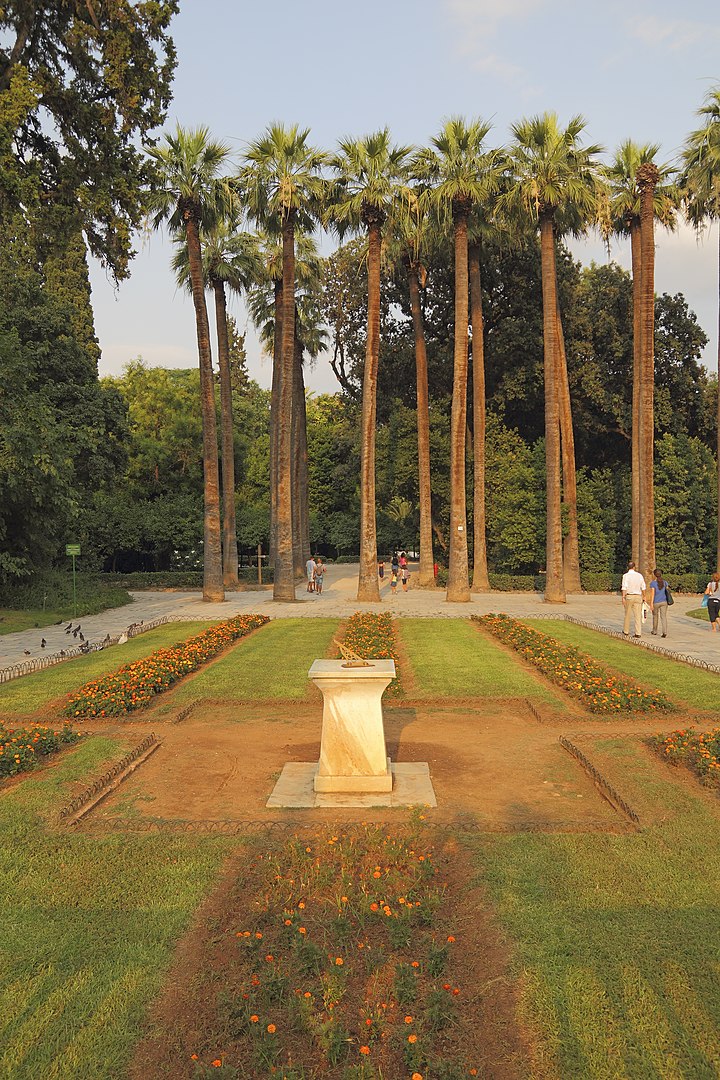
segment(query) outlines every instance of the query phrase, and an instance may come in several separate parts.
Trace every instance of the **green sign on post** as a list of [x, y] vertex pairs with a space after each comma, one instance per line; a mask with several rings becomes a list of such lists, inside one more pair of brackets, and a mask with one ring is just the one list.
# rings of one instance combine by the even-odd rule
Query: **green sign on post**
[[81, 554], [81, 548], [79, 544], [66, 544], [66, 555], [71, 556], [72, 557], [73, 579], [73, 612], [75, 619], [77, 616], [76, 587], [76, 573], [75, 558]]

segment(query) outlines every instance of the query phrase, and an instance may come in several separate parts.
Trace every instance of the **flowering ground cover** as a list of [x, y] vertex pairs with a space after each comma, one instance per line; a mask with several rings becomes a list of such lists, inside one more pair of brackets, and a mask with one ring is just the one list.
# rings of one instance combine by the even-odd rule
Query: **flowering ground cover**
[[[401, 828], [366, 825], [345, 830], [289, 835], [286, 839], [260, 838], [250, 844], [229, 903], [217, 917], [218, 928], [206, 944], [217, 959], [203, 955], [201, 972], [187, 973], [189, 1008], [199, 1040], [172, 1047], [178, 1060], [168, 1060], [169, 1046], [160, 1038], [136, 1064], [133, 1075], [184, 1076], [183, 1064], [195, 1061], [195, 1076], [283, 1077], [287, 1080], [412, 1080], [453, 1080], [486, 1074], [480, 1045], [493, 1042], [475, 1009], [477, 989], [498, 972], [474, 969], [462, 960], [468, 955], [479, 914], [468, 916], [460, 890], [447, 887], [451, 861], [463, 864], [458, 849], [436, 850], [418, 815]], [[491, 1008], [497, 1013], [507, 1007], [507, 997], [497, 986]], [[518, 1045], [511, 1035], [504, 1054], [517, 1051]]]
[[364, 659], [391, 659], [395, 661], [396, 677], [385, 692], [385, 697], [392, 698], [403, 697], [402, 679], [393, 619], [390, 614], [384, 613], [357, 612], [346, 622], [343, 644], [350, 648]]
[[79, 733], [72, 730], [69, 723], [65, 723], [60, 730], [39, 726], [9, 731], [0, 723], [0, 777], [8, 777], [34, 768], [43, 758], [59, 751], [62, 747], [76, 743], [80, 737]]
[[515, 650], [553, 682], [565, 689], [592, 713], [616, 715], [623, 712], [649, 712], [670, 710], [673, 706], [662, 692], [646, 690], [625, 677], [613, 672], [587, 654], [506, 615], [474, 616], [478, 624]]
[[78, 719], [121, 715], [144, 707], [158, 694], [167, 689], [182, 677], [195, 670], [234, 641], [270, 621], [266, 615], [242, 615], [218, 624], [194, 637], [158, 651], [132, 664], [124, 666], [93, 682], [88, 683], [69, 699], [63, 711], [66, 716]]
[[667, 735], [659, 734], [652, 737], [650, 743], [664, 760], [674, 765], [687, 765], [705, 784], [720, 788], [720, 727], [706, 732], [698, 732], [691, 728], [676, 730]]

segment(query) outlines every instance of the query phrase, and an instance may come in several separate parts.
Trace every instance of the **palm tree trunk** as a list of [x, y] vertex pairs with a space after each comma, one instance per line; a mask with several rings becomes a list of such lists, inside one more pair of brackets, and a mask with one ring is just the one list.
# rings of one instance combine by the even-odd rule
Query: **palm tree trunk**
[[451, 417], [450, 508], [449, 564], [446, 598], [448, 602], [468, 602], [471, 598], [469, 584], [466, 518], [466, 440], [468, 361], [468, 265], [467, 210], [454, 208], [455, 267], [454, 346], [454, 367]]
[[716, 569], [720, 569], [720, 220], [718, 220], [718, 356], [717, 360], [718, 382], [717, 412], [716, 416], [717, 424], [717, 442], [716, 446], [718, 475], [718, 500], [717, 521], [718, 537], [717, 542], [716, 565]]
[[567, 531], [563, 543], [563, 572], [566, 592], [578, 594], [583, 592], [580, 574], [578, 517], [577, 512], [577, 488], [573, 425], [563, 328], [561, 314], [558, 307], [557, 317], [558, 333], [558, 388], [560, 413], [563, 501], [567, 523]]
[[640, 498], [641, 513], [640, 550], [640, 571], [648, 583], [655, 563], [654, 484], [654, 263], [654, 191], [659, 174], [656, 165], [645, 163], [637, 169], [637, 181], [640, 193], [641, 285], [641, 361], [639, 402]]
[[432, 538], [430, 435], [428, 375], [426, 345], [420, 295], [420, 288], [417, 264], [410, 260], [407, 265], [410, 302], [413, 322], [415, 345], [416, 371], [419, 500], [420, 530], [420, 554], [418, 578], [418, 585], [423, 588], [435, 588], [433, 545]]
[[295, 584], [293, 560], [292, 497], [292, 414], [295, 323], [295, 275], [294, 220], [291, 212], [284, 217], [282, 229], [283, 253], [281, 373], [278, 403], [277, 448], [277, 543], [274, 578], [273, 599], [279, 601], [293, 601], [295, 597]]
[[270, 486], [270, 528], [268, 565], [275, 567], [277, 544], [277, 461], [279, 405], [282, 359], [282, 305], [283, 301], [282, 280], [276, 280], [274, 284], [274, 309], [273, 364], [270, 409], [270, 462], [269, 466]]
[[360, 564], [357, 600], [363, 602], [379, 602], [380, 598], [377, 571], [377, 549], [375, 487], [375, 448], [376, 404], [380, 335], [380, 264], [382, 219], [378, 215], [368, 220], [368, 255], [367, 259], [368, 279], [368, 317], [366, 350], [363, 381], [361, 428], [360, 550]]
[[544, 598], [546, 602], [565, 602], [566, 597], [564, 584], [561, 503], [560, 423], [557, 381], [559, 365], [557, 357], [559, 337], [557, 323], [558, 308], [554, 226], [551, 216], [540, 215], [543, 310], [546, 469], [547, 526], [546, 549], [546, 581]]
[[203, 600], [209, 602], [221, 602], [225, 599], [223, 586], [218, 455], [214, 380], [213, 378], [208, 318], [203, 281], [201, 248], [197, 223], [189, 210], [185, 215], [185, 222], [189, 267], [196, 321], [201, 390], [204, 486], [204, 557]]
[[304, 348], [298, 332], [299, 328], [296, 323], [293, 398], [293, 536], [294, 566], [296, 580], [304, 576], [306, 563], [310, 557], [309, 544], [307, 462], [307, 439], [305, 397], [303, 373], [303, 358]]
[[220, 376], [223, 521], [223, 584], [226, 589], [237, 590], [239, 584], [238, 573], [238, 555], [235, 501], [234, 444], [232, 397], [225, 288], [222, 280], [215, 279], [213, 283], [215, 301], [219, 372]]
[[632, 293], [633, 297], [633, 376], [632, 399], [631, 470], [631, 518], [632, 522], [631, 547], [631, 556], [637, 567], [640, 565], [640, 543], [642, 512], [642, 505], [640, 495], [640, 445], [639, 438], [640, 378], [642, 349], [641, 334], [641, 288], [642, 274], [640, 228], [639, 219], [634, 219], [631, 224]]
[[484, 328], [479, 243], [471, 243], [468, 248], [469, 285], [470, 291], [470, 321], [472, 332], [473, 425], [473, 470], [474, 548], [472, 592], [490, 591], [487, 561], [485, 489], [486, 402], [485, 393], [484, 348]]

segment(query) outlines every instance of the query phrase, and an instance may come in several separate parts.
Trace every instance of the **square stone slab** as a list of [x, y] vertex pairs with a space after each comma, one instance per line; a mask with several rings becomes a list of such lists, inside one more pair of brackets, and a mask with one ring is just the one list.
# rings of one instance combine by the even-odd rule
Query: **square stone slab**
[[356, 793], [338, 794], [328, 794], [316, 793], [313, 786], [318, 767], [317, 762], [287, 762], [266, 804], [267, 808], [333, 808], [393, 806], [397, 807], [420, 806], [436, 807], [437, 803], [427, 762], [392, 763], [393, 790], [385, 793], [360, 794]]

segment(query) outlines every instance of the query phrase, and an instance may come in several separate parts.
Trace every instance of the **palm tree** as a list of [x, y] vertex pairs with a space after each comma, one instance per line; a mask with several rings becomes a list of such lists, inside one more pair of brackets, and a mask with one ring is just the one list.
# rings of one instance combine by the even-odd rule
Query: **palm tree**
[[149, 197], [149, 208], [153, 228], [159, 228], [165, 221], [174, 234], [184, 229], [196, 322], [201, 387], [204, 481], [204, 566], [203, 599], [212, 602], [224, 601], [222, 559], [218, 457], [214, 386], [207, 310], [205, 300], [200, 233], [213, 228], [233, 208], [232, 190], [221, 175], [230, 153], [229, 147], [211, 139], [207, 127], [185, 130], [178, 125], [174, 135], [165, 134], [163, 143], [147, 151], [155, 167], [156, 183]]
[[[556, 260], [556, 236], [565, 232], [579, 235], [596, 216], [598, 197], [597, 166], [593, 158], [602, 151], [600, 146], [582, 147], [578, 142], [586, 124], [578, 115], [561, 131], [555, 113], [547, 113], [513, 125], [514, 144], [510, 151], [511, 184], [499, 200], [508, 216], [540, 230], [543, 313], [547, 511], [546, 574], [545, 602], [566, 602], [565, 572], [571, 573], [569, 587], [580, 589], [576, 499], [574, 488], [574, 448], [572, 444], [572, 422], [558, 298]], [[561, 503], [561, 421], [565, 437], [565, 500], [568, 507], [568, 559], [563, 558]]]
[[292, 420], [293, 374], [295, 359], [295, 231], [297, 224], [309, 231], [310, 224], [318, 218], [325, 192], [325, 182], [319, 173], [327, 159], [324, 153], [308, 145], [309, 129], [300, 130], [297, 124], [287, 128], [279, 124], [271, 124], [261, 137], [248, 147], [239, 180], [248, 213], [261, 226], [272, 224], [281, 232], [283, 245], [282, 268], [282, 342], [277, 414], [277, 531], [273, 599], [278, 600], [295, 600], [292, 513]]
[[[686, 142], [682, 183], [686, 213], [690, 221], [699, 229], [713, 221], [720, 223], [720, 85], [707, 92], [704, 105], [697, 111], [702, 120], [702, 126], [691, 133]], [[716, 565], [720, 568], [720, 234], [719, 230], [718, 251], [719, 272], [718, 287], [719, 298], [718, 313], [718, 392], [717, 415], [718, 511], [718, 540]]]
[[437, 239], [437, 229], [416, 191], [400, 204], [398, 213], [393, 218], [391, 235], [387, 247], [387, 257], [390, 264], [402, 266], [407, 279], [415, 346], [418, 456], [419, 530], [419, 545], [420, 549], [417, 585], [422, 588], [436, 588], [432, 535], [432, 518], [428, 365], [421, 293], [425, 290], [427, 278], [426, 262], [427, 256]]
[[342, 140], [331, 162], [337, 178], [327, 215], [342, 236], [347, 230], [367, 230], [368, 306], [367, 340], [363, 380], [361, 431], [361, 472], [360, 565], [357, 599], [362, 602], [380, 601], [377, 573], [377, 544], [375, 490], [375, 448], [376, 402], [380, 341], [380, 276], [382, 232], [385, 222], [395, 203], [408, 195], [406, 180], [411, 148], [391, 145], [390, 131], [386, 128], [359, 140]]
[[[640, 191], [637, 175], [641, 166], [654, 162], [660, 146], [652, 144], [638, 145], [627, 139], [620, 147], [613, 162], [605, 171], [609, 187], [609, 214], [606, 230], [630, 237], [633, 290], [633, 376], [631, 449], [632, 557], [636, 564], [652, 571], [654, 559], [648, 563], [649, 553], [654, 550], [654, 529], [646, 512], [650, 499], [646, 487], [648, 479], [645, 457], [648, 453], [652, 456], [654, 424], [651, 413], [649, 421], [640, 410], [642, 379], [653, 375], [652, 367], [643, 366], [642, 311], [642, 279]], [[659, 166], [659, 182], [655, 188], [653, 206], [654, 217], [670, 230], [676, 224], [677, 188], [666, 182], [672, 172], [668, 166]], [[652, 391], [644, 387], [645, 409], [652, 400]]]
[[454, 356], [452, 408], [451, 413], [450, 518], [449, 565], [446, 597], [449, 602], [465, 602], [471, 599], [469, 584], [465, 474], [467, 411], [469, 282], [468, 269], [468, 220], [473, 207], [484, 202], [495, 191], [498, 179], [494, 154], [485, 150], [483, 144], [491, 125], [479, 119], [468, 123], [463, 118], [455, 117], [448, 120], [431, 142], [433, 149], [421, 149], [415, 157], [414, 168], [417, 176], [428, 183], [427, 199], [446, 220], [451, 219], [453, 228], [455, 261]]
[[[206, 286], [214, 290], [220, 383], [221, 419], [223, 526], [223, 582], [226, 589], [238, 589], [238, 558], [235, 501], [234, 450], [234, 433], [232, 409], [232, 394], [228, 334], [226, 284], [235, 292], [246, 292], [261, 274], [261, 264], [258, 253], [256, 236], [239, 231], [239, 220], [235, 216], [230, 219], [222, 219], [205, 237], [203, 248], [203, 272]], [[191, 288], [187, 248], [183, 237], [172, 262], [179, 284]]]

